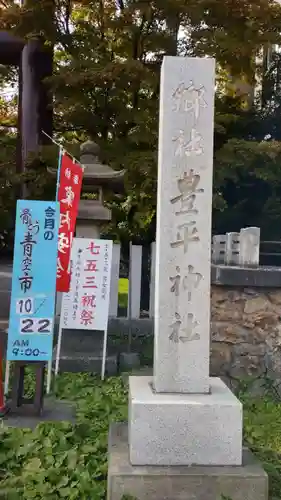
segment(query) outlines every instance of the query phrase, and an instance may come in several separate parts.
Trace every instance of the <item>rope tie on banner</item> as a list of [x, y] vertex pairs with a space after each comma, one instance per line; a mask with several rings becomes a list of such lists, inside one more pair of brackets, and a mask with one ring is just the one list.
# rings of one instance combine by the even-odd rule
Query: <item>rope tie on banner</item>
[[74, 156], [65, 149], [61, 143], [56, 141], [48, 134], [43, 130], [42, 129], [42, 133], [51, 140], [53, 144], [60, 148], [61, 153], [61, 157], [63, 154], [67, 154], [73, 161], [73, 162], [77, 164], [82, 168], [82, 169], [84, 173], [85, 167], [75, 156]]

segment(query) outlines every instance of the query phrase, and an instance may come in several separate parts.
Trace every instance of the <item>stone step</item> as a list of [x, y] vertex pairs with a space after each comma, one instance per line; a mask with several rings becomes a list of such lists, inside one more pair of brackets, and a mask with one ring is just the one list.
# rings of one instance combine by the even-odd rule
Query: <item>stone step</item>
[[150, 376], [152, 379], [153, 375], [153, 368], [148, 366], [146, 366], [136, 369], [131, 370], [133, 371], [122, 373], [122, 378], [124, 385], [128, 386], [129, 384], [129, 377], [134, 376]]

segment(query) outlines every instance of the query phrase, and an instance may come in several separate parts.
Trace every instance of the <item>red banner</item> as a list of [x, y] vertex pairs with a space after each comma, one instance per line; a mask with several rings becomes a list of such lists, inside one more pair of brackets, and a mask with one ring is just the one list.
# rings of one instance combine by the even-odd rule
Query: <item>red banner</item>
[[82, 182], [83, 172], [81, 167], [73, 162], [71, 158], [64, 154], [62, 157], [60, 175], [60, 181], [58, 193], [58, 200], [60, 203], [60, 222], [58, 240], [57, 282], [56, 289], [60, 292], [68, 292], [70, 287], [70, 271], [69, 266], [71, 249], [75, 228], [79, 204]]

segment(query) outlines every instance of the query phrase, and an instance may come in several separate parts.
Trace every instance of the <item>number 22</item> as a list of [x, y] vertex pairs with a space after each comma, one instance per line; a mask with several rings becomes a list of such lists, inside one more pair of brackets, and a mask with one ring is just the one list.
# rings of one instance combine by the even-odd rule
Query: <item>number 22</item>
[[35, 319], [26, 318], [21, 320], [21, 333], [25, 334], [40, 333], [46, 333], [46, 334], [50, 333], [51, 329], [51, 320], [46, 318], [47, 319], [39, 319], [37, 320]]

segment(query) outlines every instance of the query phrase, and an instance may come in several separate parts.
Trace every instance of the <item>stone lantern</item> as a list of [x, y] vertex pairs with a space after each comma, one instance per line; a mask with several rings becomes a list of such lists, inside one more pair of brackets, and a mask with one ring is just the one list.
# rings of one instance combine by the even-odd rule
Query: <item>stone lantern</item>
[[78, 212], [76, 233], [77, 237], [99, 238], [100, 234], [100, 226], [111, 220], [111, 210], [104, 206], [103, 201], [103, 189], [108, 188], [115, 192], [121, 192], [123, 188], [124, 170], [120, 171], [115, 171], [109, 166], [101, 163], [99, 158], [100, 148], [95, 142], [88, 140], [80, 146], [80, 161], [84, 168], [82, 193], [91, 193], [96, 192], [98, 198], [94, 199], [81, 199]]

